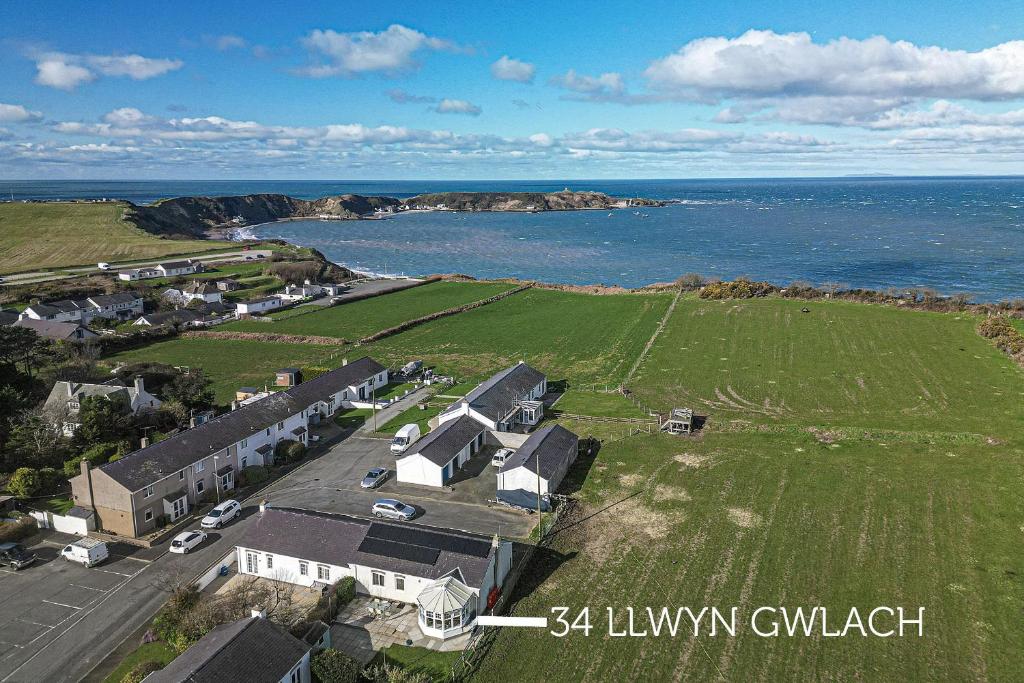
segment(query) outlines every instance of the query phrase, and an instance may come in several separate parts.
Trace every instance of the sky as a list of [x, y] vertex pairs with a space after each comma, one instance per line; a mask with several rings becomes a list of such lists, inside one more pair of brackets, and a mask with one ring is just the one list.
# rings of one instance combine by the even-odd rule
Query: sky
[[772, 177], [889, 173], [899, 175], [1022, 174], [1024, 166], [1024, 2], [988, 1], [822, 3], [799, 0], [708, 2], [327, 2], [279, 3], [185, 0], [171, 3], [109, 2], [6, 3], [0, 23], [0, 178], [15, 179], [492, 179]]

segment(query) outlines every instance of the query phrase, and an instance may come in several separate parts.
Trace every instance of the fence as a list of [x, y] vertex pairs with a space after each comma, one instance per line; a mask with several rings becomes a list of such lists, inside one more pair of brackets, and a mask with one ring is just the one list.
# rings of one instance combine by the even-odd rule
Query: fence
[[81, 517], [66, 515], [57, 515], [47, 511], [30, 511], [30, 516], [35, 519], [40, 529], [52, 529], [59, 532], [84, 536], [91, 531], [95, 531], [95, 517], [91, 513], [86, 517]]
[[624, 423], [635, 424], [651, 424], [655, 423], [654, 417], [648, 418], [622, 417], [614, 416], [597, 416], [576, 414], [553, 410], [550, 415], [555, 418], [562, 418], [588, 422]]

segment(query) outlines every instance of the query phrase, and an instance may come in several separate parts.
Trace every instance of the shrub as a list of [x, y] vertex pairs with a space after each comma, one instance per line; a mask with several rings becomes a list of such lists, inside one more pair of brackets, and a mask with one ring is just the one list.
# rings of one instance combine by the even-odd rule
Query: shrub
[[300, 442], [292, 440], [282, 440], [275, 446], [275, 459], [284, 462], [296, 462], [300, 460], [304, 457], [306, 448], [305, 445]]
[[19, 541], [32, 535], [36, 530], [36, 524], [34, 519], [28, 516], [24, 516], [13, 522], [0, 523], [0, 543], [13, 542]]
[[706, 299], [740, 299], [760, 297], [764, 297], [777, 292], [779, 288], [767, 282], [756, 282], [743, 278], [739, 278], [734, 281], [728, 282], [710, 282], [702, 288], [699, 297]]
[[320, 683], [356, 683], [361, 680], [361, 666], [355, 659], [340, 651], [332, 649], [325, 649], [314, 655], [311, 659], [310, 666], [314, 679]]
[[127, 450], [125, 442], [110, 441], [112, 442], [102, 442], [94, 444], [85, 450], [78, 456], [64, 462], [63, 470], [66, 477], [70, 478], [80, 474], [80, 463], [84, 458], [94, 467], [104, 463], [113, 461], [112, 457], [116, 455], [123, 455]]
[[245, 486], [262, 483], [269, 479], [270, 474], [268, 468], [263, 466], [249, 466], [242, 469], [239, 474], [239, 486]]
[[356, 593], [354, 577], [349, 576], [344, 578], [337, 582], [335, 589], [335, 593], [337, 598], [338, 609], [345, 606], [353, 600]]
[[61, 472], [52, 467], [43, 467], [39, 471], [41, 490], [46, 491], [52, 491], [58, 489], [63, 482], [63, 477]]
[[150, 674], [163, 668], [157, 661], [145, 661], [135, 665], [121, 680], [121, 683], [140, 683]]
[[373, 683], [430, 683], [430, 678], [427, 674], [420, 672], [411, 672], [394, 665], [383, 664], [372, 667], [368, 669], [364, 672], [364, 676]]
[[42, 487], [42, 478], [39, 472], [33, 468], [25, 467], [16, 469], [8, 484], [8, 490], [17, 497], [24, 498], [31, 497], [40, 491]]
[[301, 369], [301, 375], [303, 382], [307, 382], [330, 371], [329, 368], [321, 366], [306, 366]]

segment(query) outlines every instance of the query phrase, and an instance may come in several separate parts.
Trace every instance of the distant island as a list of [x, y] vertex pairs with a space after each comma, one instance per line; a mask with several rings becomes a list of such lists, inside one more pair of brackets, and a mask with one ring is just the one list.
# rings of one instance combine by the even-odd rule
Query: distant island
[[299, 219], [354, 220], [383, 217], [409, 211], [449, 211], [468, 212], [487, 211], [530, 212], [584, 210], [604, 210], [635, 207], [664, 206], [664, 201], [642, 198], [616, 198], [600, 192], [566, 190], [551, 193], [529, 192], [448, 192], [424, 194], [405, 199], [383, 196], [367, 196], [352, 194], [325, 197], [313, 200], [298, 199], [282, 194], [257, 194], [217, 197], [182, 197], [164, 200], [148, 205], [129, 204], [124, 218], [147, 232], [175, 239], [221, 238], [244, 226], [277, 221]]

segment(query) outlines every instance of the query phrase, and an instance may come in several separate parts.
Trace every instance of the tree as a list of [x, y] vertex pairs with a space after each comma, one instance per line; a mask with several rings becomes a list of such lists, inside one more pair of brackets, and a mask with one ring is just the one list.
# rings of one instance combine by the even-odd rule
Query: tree
[[21, 364], [22, 370], [31, 378], [34, 371], [52, 351], [52, 344], [48, 341], [41, 338], [32, 330], [26, 328], [8, 326], [0, 326], [0, 364], [15, 366]]
[[76, 445], [83, 448], [97, 443], [126, 440], [134, 437], [134, 419], [123, 400], [100, 396], [84, 398], [80, 403], [78, 418], [80, 425], [75, 431], [73, 440]]
[[178, 375], [164, 391], [165, 398], [178, 401], [187, 408], [202, 410], [212, 407], [214, 399], [214, 393], [211, 387], [212, 382], [205, 375], [202, 370], [196, 369]]
[[67, 414], [61, 411], [60, 407], [45, 408], [39, 412], [23, 411], [14, 422], [7, 443], [7, 458], [20, 465], [40, 466], [57, 464], [65, 457], [67, 440], [63, 432], [63, 424]]
[[9, 491], [16, 496], [22, 498], [30, 497], [36, 494], [42, 487], [42, 478], [37, 470], [27, 467], [21, 467], [15, 471], [7, 485]]
[[310, 666], [314, 678], [320, 683], [356, 683], [361, 680], [361, 666], [355, 659], [340, 651], [333, 649], [325, 649], [311, 657]]

